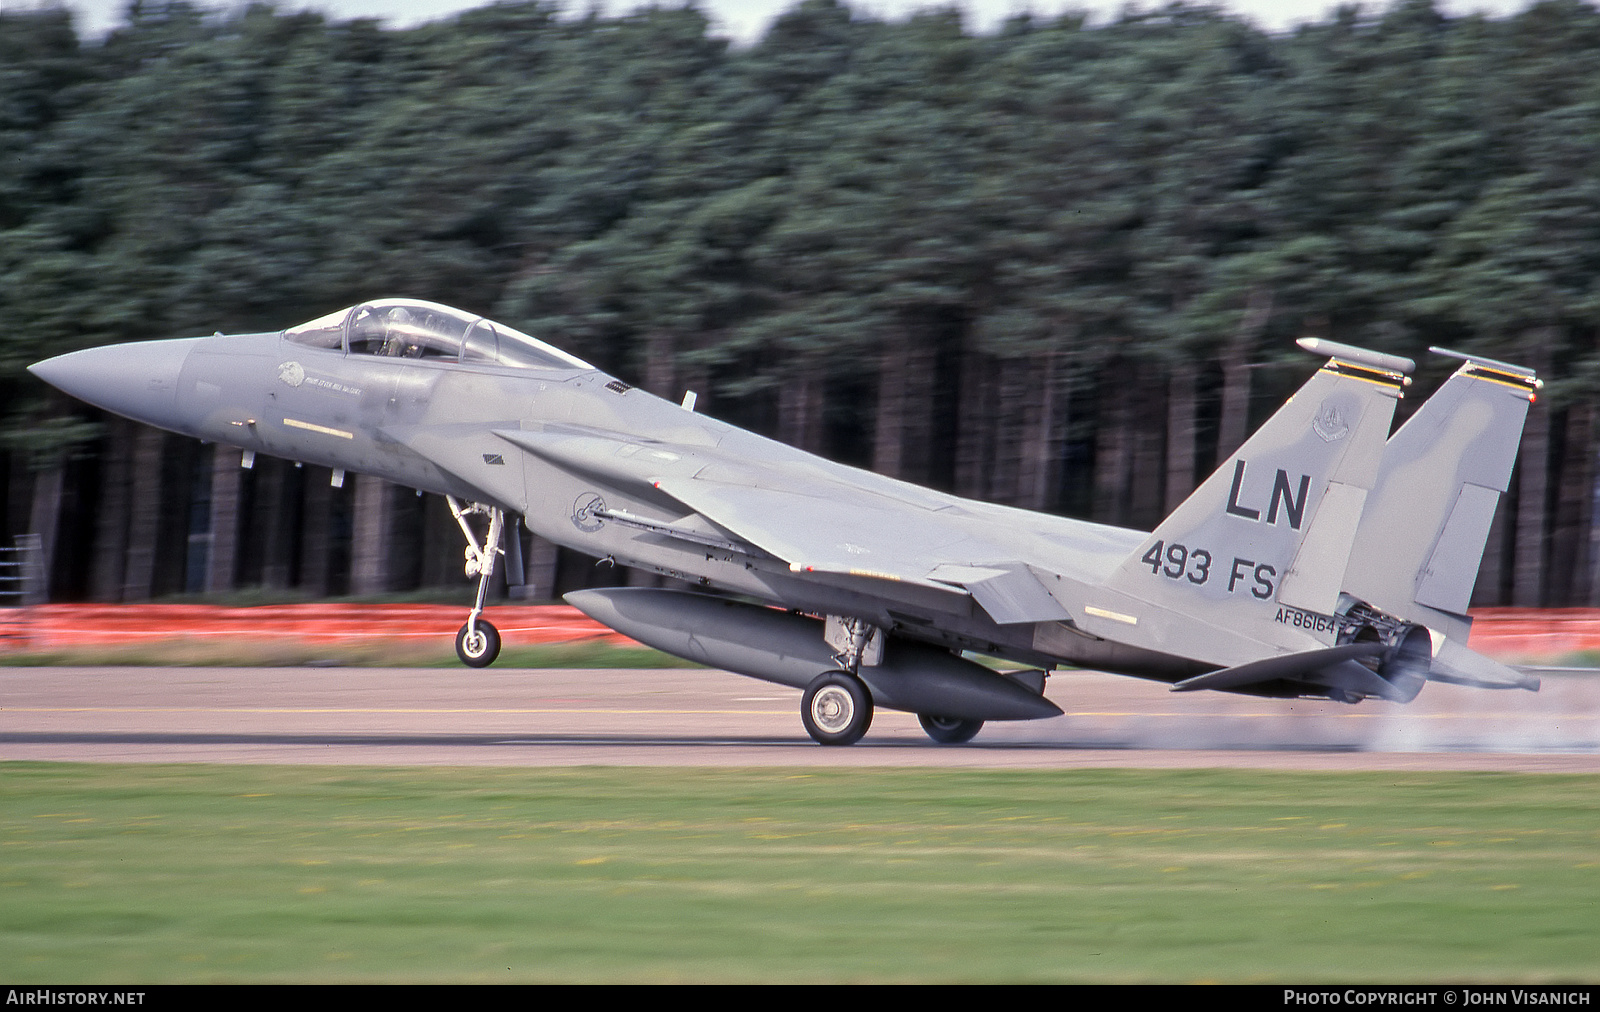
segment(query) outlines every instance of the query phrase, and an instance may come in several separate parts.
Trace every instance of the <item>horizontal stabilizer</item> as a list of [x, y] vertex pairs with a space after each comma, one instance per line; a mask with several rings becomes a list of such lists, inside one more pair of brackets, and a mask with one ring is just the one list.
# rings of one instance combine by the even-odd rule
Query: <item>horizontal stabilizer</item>
[[1180, 681], [1173, 686], [1173, 691], [1193, 691], [1203, 689], [1227, 690], [1279, 679], [1304, 680], [1314, 673], [1342, 662], [1379, 655], [1389, 649], [1384, 643], [1362, 642], [1324, 649], [1279, 655], [1212, 672]]
[[1430, 680], [1482, 688], [1540, 690], [1540, 680], [1482, 655], [1453, 640], [1446, 640], [1434, 659], [1428, 676]]

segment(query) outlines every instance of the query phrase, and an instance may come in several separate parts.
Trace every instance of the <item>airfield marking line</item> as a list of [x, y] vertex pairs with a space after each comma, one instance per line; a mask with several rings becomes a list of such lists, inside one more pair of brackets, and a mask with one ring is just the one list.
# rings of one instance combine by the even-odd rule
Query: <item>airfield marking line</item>
[[[254, 631], [230, 628], [184, 629], [182, 638], [201, 637], [224, 637], [257, 640], [285, 640], [304, 641], [305, 635], [294, 630]], [[322, 635], [324, 645], [336, 644], [342, 640], [436, 637], [447, 634], [447, 630], [353, 630]], [[85, 634], [95, 637], [76, 644], [83, 647], [116, 646], [122, 640], [138, 638], [168, 640], [175, 638], [173, 631], [162, 629], [141, 630], [133, 629], [119, 629], [107, 632]], [[586, 644], [615, 634], [608, 632], [598, 632], [583, 637], [538, 644], [557, 646], [571, 644]], [[527, 626], [502, 628], [501, 633], [535, 633], [553, 630], [565, 631], [562, 627], [548, 626]]]
[[1499, 721], [1508, 718], [1545, 720], [1562, 714], [1538, 713], [1523, 714], [1447, 713], [1384, 713], [1304, 714], [1264, 711], [1247, 711], [1208, 713], [1194, 713], [1179, 711], [1065, 711], [1062, 716], [1075, 717], [1150, 718], [1155, 717], [1180, 717], [1190, 719], [1219, 718], [1245, 718], [1367, 720], [1394, 718], [1413, 720], [1421, 719], [1434, 720], [1479, 719], [1490, 717]]
[[[791, 710], [741, 709], [701, 709], [558, 707], [536, 708], [355, 708], [315, 707], [0, 707], [0, 713], [94, 713], [343, 714], [567, 714], [660, 715], [750, 715], [791, 716]], [[1061, 716], [1077, 718], [1140, 718], [1228, 719], [1245, 718], [1372, 720], [1395, 718], [1406, 720], [1463, 720], [1482, 719], [1487, 715], [1480, 713], [1401, 713], [1298, 714], [1263, 711], [1204, 713], [1177, 711], [1066, 711]], [[1515, 718], [1547, 720], [1560, 714], [1537, 713], [1518, 715], [1492, 715], [1497, 719]]]
[[21, 713], [286, 713], [367, 714], [569, 714], [573, 713], [638, 715], [657, 714], [691, 715], [700, 714], [723, 715], [766, 715], [789, 716], [790, 710], [706, 709], [668, 709], [580, 708], [308, 708], [284, 707], [0, 707], [0, 712]]

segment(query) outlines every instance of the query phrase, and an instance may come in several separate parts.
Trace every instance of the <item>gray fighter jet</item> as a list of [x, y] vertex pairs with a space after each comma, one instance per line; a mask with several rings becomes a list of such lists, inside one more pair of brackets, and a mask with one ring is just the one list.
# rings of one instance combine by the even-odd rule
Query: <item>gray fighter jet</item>
[[[958, 498], [845, 466], [744, 431], [643, 391], [510, 327], [439, 304], [386, 298], [281, 331], [128, 344], [77, 352], [33, 365], [35, 375], [90, 404], [161, 428], [242, 448], [245, 467], [260, 453], [347, 470], [446, 495], [468, 541], [466, 574], [478, 577], [478, 599], [456, 639], [462, 661], [480, 667], [497, 657], [500, 637], [481, 613], [488, 580], [504, 554], [512, 580], [521, 574], [517, 537], [505, 537], [509, 516], [557, 544], [720, 592], [635, 588], [576, 591], [566, 600], [616, 630], [682, 658], [803, 689], [802, 722], [818, 743], [850, 744], [867, 732], [875, 705], [914, 712], [935, 742], [966, 742], [987, 722], [1060, 715], [1043, 693], [1047, 671], [1069, 665], [1162, 680], [1180, 691], [1209, 689], [1278, 697], [1411, 701], [1428, 679], [1492, 688], [1537, 688], [1537, 682], [1466, 648], [1467, 605], [1498, 498], [1507, 488], [1526, 413], [1540, 383], [1529, 369], [1464, 354], [1457, 372], [1391, 437], [1392, 414], [1414, 367], [1410, 360], [1322, 340], [1299, 344], [1326, 360], [1301, 389], [1151, 534]], [[1004, 658], [1030, 670], [999, 672], [963, 654]]]

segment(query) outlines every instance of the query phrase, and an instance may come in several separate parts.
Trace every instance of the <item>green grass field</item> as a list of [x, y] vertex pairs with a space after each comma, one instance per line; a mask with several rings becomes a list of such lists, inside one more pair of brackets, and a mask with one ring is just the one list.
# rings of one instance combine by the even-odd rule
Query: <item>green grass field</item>
[[17, 982], [318, 981], [1594, 981], [1600, 973], [1600, 777], [1588, 775], [1088, 771], [361, 768], [258, 766], [142, 766], [0, 763], [0, 977]]

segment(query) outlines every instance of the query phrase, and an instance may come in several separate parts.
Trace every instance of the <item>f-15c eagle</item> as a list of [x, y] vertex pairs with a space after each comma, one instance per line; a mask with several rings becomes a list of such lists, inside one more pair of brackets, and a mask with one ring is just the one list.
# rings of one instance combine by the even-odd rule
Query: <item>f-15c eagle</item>
[[[467, 574], [478, 578], [478, 598], [455, 642], [466, 665], [486, 666], [499, 654], [499, 634], [480, 614], [497, 559], [510, 553], [509, 577], [520, 577], [519, 540], [505, 537], [509, 516], [556, 544], [720, 592], [638, 588], [579, 590], [565, 599], [601, 622], [646, 644], [707, 665], [803, 689], [802, 723], [817, 742], [842, 746], [863, 737], [878, 706], [915, 712], [935, 742], [967, 742], [986, 721], [1043, 718], [1062, 713], [1043, 693], [1047, 672], [1064, 664], [1162, 680], [1180, 691], [1207, 689], [1266, 696], [1411, 701], [1429, 679], [1483, 687], [1537, 689], [1537, 681], [1466, 648], [1467, 606], [1498, 498], [1507, 489], [1526, 413], [1540, 383], [1529, 368], [1443, 350], [1463, 364], [1397, 432], [1389, 431], [1413, 361], [1328, 341], [1303, 338], [1301, 347], [1327, 359], [1292, 397], [1153, 532], [1128, 530], [960, 498], [840, 464], [751, 433], [638, 389], [515, 329], [457, 309], [415, 300], [385, 298], [277, 332], [129, 343], [61, 355], [30, 367], [39, 378], [93, 405], [173, 432], [335, 469], [368, 474], [446, 496], [468, 540]], [[976, 653], [1033, 666], [1024, 672], [998, 672], [963, 655]]]

